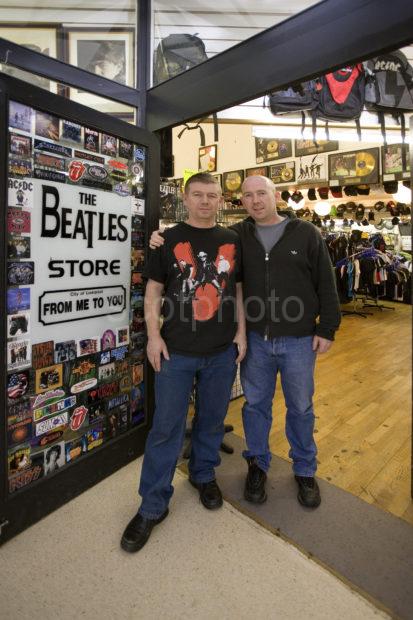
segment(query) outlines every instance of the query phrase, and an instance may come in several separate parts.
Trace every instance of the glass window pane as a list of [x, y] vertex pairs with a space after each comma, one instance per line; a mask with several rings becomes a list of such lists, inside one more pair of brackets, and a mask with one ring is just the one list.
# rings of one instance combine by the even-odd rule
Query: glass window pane
[[12, 9], [9, 2], [0, 2], [0, 37], [92, 72], [131, 87], [135, 86], [135, 72], [136, 26], [136, 0], [118, 0], [115, 4], [110, 0], [86, 0], [81, 2], [77, 0], [13, 0]]
[[236, 45], [268, 28], [317, 3], [313, 0], [263, 0], [252, 2], [248, 0], [180, 0], [174, 3], [167, 0], [154, 0], [153, 4], [153, 48], [154, 54], [153, 81], [154, 85], [172, 77]]

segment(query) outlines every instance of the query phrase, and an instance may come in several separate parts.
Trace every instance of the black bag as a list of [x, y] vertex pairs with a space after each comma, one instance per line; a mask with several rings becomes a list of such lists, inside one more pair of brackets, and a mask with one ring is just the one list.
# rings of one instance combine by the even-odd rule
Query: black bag
[[[367, 76], [365, 92], [366, 107], [369, 111], [377, 112], [384, 143], [386, 146], [385, 114], [391, 114], [401, 126], [402, 143], [405, 144], [405, 123], [404, 112], [413, 112], [413, 69], [403, 52], [398, 50], [390, 53], [383, 54], [370, 60], [365, 63]], [[406, 149], [402, 148], [403, 169], [406, 169]]]
[[154, 85], [173, 77], [195, 66], [208, 59], [203, 41], [195, 35], [185, 34], [171, 34], [160, 41], [155, 54], [154, 69]]
[[313, 79], [296, 85], [291, 85], [286, 89], [274, 92], [269, 94], [268, 102], [268, 106], [273, 114], [276, 115], [291, 112], [314, 110], [317, 105], [318, 99], [316, 87], [316, 83]]

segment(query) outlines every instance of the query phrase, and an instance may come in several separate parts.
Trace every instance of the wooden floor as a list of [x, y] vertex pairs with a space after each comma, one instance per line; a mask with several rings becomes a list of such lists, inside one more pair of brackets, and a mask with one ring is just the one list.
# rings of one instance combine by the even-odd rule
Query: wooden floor
[[[318, 476], [355, 495], [413, 524], [413, 503], [410, 495], [412, 406], [411, 399], [412, 354], [411, 349], [411, 306], [395, 303], [395, 311], [373, 309], [373, 317], [344, 316], [332, 350], [317, 360], [315, 404], [316, 425], [315, 436], [318, 447]], [[281, 388], [277, 391], [273, 409], [274, 418], [269, 447], [273, 453], [288, 460], [288, 444], [284, 435], [285, 409]], [[243, 399], [239, 398], [231, 402], [226, 422], [234, 425], [234, 432], [243, 438], [241, 414]]]

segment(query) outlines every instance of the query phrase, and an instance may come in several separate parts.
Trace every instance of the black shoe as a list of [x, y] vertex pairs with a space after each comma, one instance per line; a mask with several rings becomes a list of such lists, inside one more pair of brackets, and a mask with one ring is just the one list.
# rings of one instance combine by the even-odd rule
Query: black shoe
[[315, 508], [319, 506], [321, 501], [320, 491], [317, 482], [314, 477], [307, 477], [294, 475], [299, 487], [298, 497], [298, 501], [304, 506], [310, 508]]
[[123, 550], [131, 553], [139, 551], [147, 542], [154, 526], [160, 523], [168, 516], [169, 510], [167, 509], [158, 519], [147, 519], [138, 513], [135, 516], [128, 524], [123, 534], [121, 541], [121, 546]]
[[221, 507], [223, 503], [223, 499], [221, 491], [218, 486], [216, 480], [211, 481], [206, 483], [198, 483], [188, 478], [191, 485], [198, 489], [201, 502], [206, 509], [212, 510], [217, 509]]
[[265, 472], [257, 466], [255, 459], [248, 459], [248, 472], [245, 483], [244, 496], [247, 501], [260, 504], [265, 502], [267, 498], [265, 487], [267, 476]]

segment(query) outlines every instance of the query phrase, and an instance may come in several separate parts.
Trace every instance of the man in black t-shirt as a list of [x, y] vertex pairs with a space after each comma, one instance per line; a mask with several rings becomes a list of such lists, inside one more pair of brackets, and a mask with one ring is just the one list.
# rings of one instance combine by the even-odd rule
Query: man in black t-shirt
[[[241, 283], [241, 253], [238, 235], [234, 232], [216, 225], [215, 218], [222, 196], [221, 189], [212, 176], [206, 173], [198, 173], [188, 180], [185, 187], [184, 202], [189, 214], [188, 220], [166, 231], [164, 245], [152, 253], [144, 275], [148, 280], [145, 297], [145, 317], [148, 335], [147, 356], [155, 371], [155, 410], [152, 428], [147, 439], [139, 489], [142, 501], [138, 512], [128, 525], [121, 540], [121, 547], [128, 552], [139, 551], [147, 541], [154, 526], [162, 521], [168, 514], [168, 504], [173, 492], [172, 481], [176, 464], [183, 443], [190, 395], [196, 377], [196, 392], [195, 413], [191, 436], [191, 454], [189, 462], [189, 481], [199, 492], [201, 502], [207, 509], [216, 509], [222, 505], [222, 494], [216, 482], [214, 468], [220, 464], [219, 451], [224, 432], [224, 421], [236, 372], [236, 365], [245, 356], [246, 342]], [[164, 321], [160, 330], [160, 315]], [[219, 276], [225, 270], [225, 279]]]

